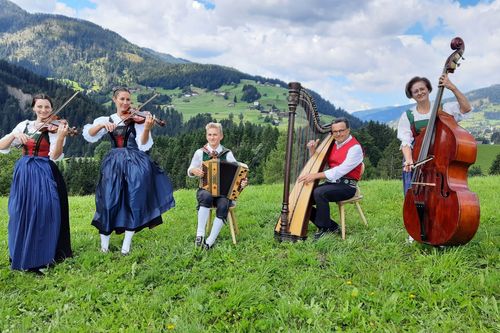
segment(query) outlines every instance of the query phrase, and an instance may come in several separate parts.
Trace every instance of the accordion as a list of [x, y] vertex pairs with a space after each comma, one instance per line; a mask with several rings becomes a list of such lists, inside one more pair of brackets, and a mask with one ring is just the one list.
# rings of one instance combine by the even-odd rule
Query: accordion
[[246, 164], [237, 162], [233, 163], [216, 159], [213, 159], [202, 162], [202, 168], [204, 175], [200, 180], [200, 187], [210, 192], [212, 196], [224, 196], [231, 200], [236, 200], [242, 191], [241, 182], [243, 179], [247, 178], [248, 171], [248, 167]]

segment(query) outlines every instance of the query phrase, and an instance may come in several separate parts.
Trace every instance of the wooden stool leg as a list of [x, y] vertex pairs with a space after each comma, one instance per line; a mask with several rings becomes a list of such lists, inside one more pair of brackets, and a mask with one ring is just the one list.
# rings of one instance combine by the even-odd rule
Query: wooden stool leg
[[359, 202], [355, 202], [356, 206], [361, 217], [365, 225], [368, 226], [367, 221], [364, 214], [362, 210]]
[[229, 209], [229, 213], [231, 217], [233, 224], [236, 236], [237, 235], [239, 235], [239, 230], [236, 218], [234, 212], [234, 210], [233, 209]]
[[234, 244], [236, 245], [237, 241], [236, 243], [235, 231], [233, 223], [232, 214], [228, 214], [228, 219], [231, 235], [233, 243]]
[[344, 204], [339, 204], [340, 212], [341, 227], [341, 231], [342, 239], [345, 240], [345, 209]]
[[210, 211], [208, 219], [206, 226], [206, 232], [209, 233], [210, 233], [212, 221], [212, 209], [210, 209]]

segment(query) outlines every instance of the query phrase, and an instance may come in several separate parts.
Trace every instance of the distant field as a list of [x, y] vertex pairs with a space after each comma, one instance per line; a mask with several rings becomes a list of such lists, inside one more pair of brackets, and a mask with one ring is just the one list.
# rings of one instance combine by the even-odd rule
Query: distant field
[[481, 169], [484, 174], [488, 174], [489, 173], [489, 169], [498, 154], [500, 154], [500, 145], [485, 145], [481, 144], [483, 145], [478, 145], [478, 151], [476, 163], [473, 165], [478, 165], [482, 168]]
[[[168, 90], [161, 88], [155, 88], [157, 92], [168, 95], [172, 98], [172, 104], [176, 110], [182, 113], [185, 121], [186, 121], [200, 113], [209, 113], [218, 120], [229, 118], [229, 114], [233, 114], [235, 121], [238, 121], [240, 114], [243, 114], [243, 122], [247, 121], [257, 124], [265, 124], [264, 119], [267, 114], [261, 114], [260, 110], [252, 109], [253, 103], [249, 103], [241, 101], [242, 93], [242, 89], [245, 84], [249, 84], [254, 85], [262, 96], [259, 101], [266, 111], [273, 105], [281, 111], [288, 111], [288, 103], [287, 101], [288, 93], [287, 89], [270, 85], [259, 84], [253, 81], [243, 80], [238, 84], [221, 86], [217, 91], [220, 93], [227, 93], [227, 99], [213, 91], [193, 87], [192, 90], [199, 94], [196, 96], [180, 96], [182, 93], [181, 89]], [[288, 120], [285, 116], [277, 128], [286, 129]], [[322, 122], [326, 123], [331, 121], [332, 117], [323, 115], [321, 117]], [[235, 95], [237, 103], [233, 103]]]

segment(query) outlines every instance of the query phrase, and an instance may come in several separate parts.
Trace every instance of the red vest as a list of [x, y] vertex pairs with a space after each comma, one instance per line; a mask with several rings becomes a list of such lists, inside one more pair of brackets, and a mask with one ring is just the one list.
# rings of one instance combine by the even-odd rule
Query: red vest
[[49, 157], [50, 145], [49, 138], [47, 132], [45, 132], [40, 135], [36, 135], [32, 138], [28, 139], [24, 146], [23, 153], [24, 155], [44, 157]]
[[[336, 141], [330, 153], [328, 160], [328, 164], [330, 168], [336, 167], [344, 162], [346, 158], [348, 152], [350, 148], [356, 145], [360, 145], [358, 141], [353, 137], [351, 135], [351, 139], [349, 141], [339, 148], [338, 149]], [[361, 176], [362, 165], [361, 163], [345, 175], [343, 177], [356, 180], [360, 180]]]

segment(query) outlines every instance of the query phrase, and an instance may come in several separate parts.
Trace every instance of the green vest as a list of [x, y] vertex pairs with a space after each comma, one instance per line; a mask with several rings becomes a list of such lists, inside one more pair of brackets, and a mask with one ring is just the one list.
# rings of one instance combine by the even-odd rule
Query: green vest
[[[225, 161], [226, 161], [227, 157], [227, 153], [231, 152], [230, 151], [230, 150], [222, 146], [222, 151], [215, 156], [213, 157]], [[209, 160], [213, 158], [208, 149], [206, 145], [202, 148], [203, 152], [203, 161], [205, 161]]]
[[411, 109], [408, 109], [406, 112], [407, 117], [409, 121], [411, 130], [414, 138], [427, 126], [429, 120], [427, 119], [426, 119], [415, 121], [413, 113]]

